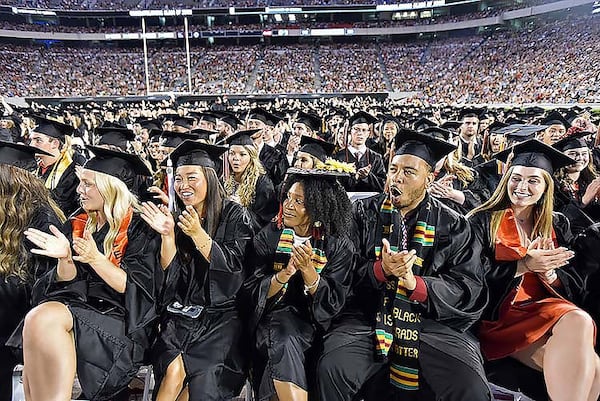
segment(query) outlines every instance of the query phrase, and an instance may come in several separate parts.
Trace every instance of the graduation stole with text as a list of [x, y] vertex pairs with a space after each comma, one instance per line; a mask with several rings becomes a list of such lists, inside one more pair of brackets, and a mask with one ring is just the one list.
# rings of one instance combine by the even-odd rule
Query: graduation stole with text
[[[421, 324], [421, 308], [419, 304], [410, 300], [406, 289], [395, 279], [386, 283], [382, 300], [376, 321], [376, 353], [381, 358], [390, 360], [390, 383], [401, 390], [419, 390], [419, 339]], [[397, 252], [402, 250], [402, 243], [406, 244], [408, 250], [415, 250], [417, 259], [413, 266], [413, 274], [419, 275], [423, 264], [434, 245], [435, 227], [434, 215], [431, 211], [431, 206], [428, 202], [418, 211], [417, 222], [412, 238], [403, 238], [406, 228], [402, 229], [403, 219], [387, 197], [380, 209], [380, 214], [383, 226], [376, 239], [376, 243], [381, 244], [383, 238], [388, 239], [392, 251]], [[375, 250], [377, 260], [381, 260], [382, 247], [376, 245]]]
[[[113, 243], [112, 250], [108, 258], [115, 266], [120, 267], [120, 264], [125, 252], [128, 242], [127, 232], [133, 216], [133, 209], [130, 207], [119, 228], [118, 233]], [[84, 233], [87, 221], [89, 217], [85, 212], [71, 218], [71, 223], [73, 238], [83, 238]]]

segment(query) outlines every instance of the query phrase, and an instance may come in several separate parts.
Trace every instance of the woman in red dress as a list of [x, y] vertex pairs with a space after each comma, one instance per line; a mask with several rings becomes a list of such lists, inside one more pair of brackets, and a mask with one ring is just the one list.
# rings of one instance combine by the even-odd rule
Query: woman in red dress
[[498, 159], [505, 160], [512, 153], [511, 164], [491, 198], [469, 215], [473, 230], [483, 244], [482, 258], [490, 291], [490, 301], [479, 330], [479, 336], [484, 356], [489, 360], [511, 357], [532, 368], [542, 372], [549, 398], [554, 401], [597, 400], [600, 393], [600, 360], [594, 351], [595, 325], [590, 316], [574, 304], [581, 292], [581, 280], [570, 262], [574, 254], [567, 247], [572, 237], [567, 219], [561, 214], [553, 212], [553, 170], [573, 163], [571, 159], [554, 149], [536, 140], [529, 140], [499, 154]]

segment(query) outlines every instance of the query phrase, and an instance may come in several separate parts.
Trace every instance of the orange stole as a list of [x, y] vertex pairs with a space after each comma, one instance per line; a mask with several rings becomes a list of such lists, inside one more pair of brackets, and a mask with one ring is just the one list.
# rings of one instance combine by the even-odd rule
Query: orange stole
[[[128, 241], [127, 231], [132, 219], [133, 213], [133, 209], [130, 207], [119, 228], [119, 231], [114, 241], [111, 253], [108, 257], [111, 262], [116, 266], [119, 267], [123, 256], [127, 247]], [[73, 238], [83, 238], [86, 224], [89, 217], [87, 213], [84, 212], [72, 218], [71, 223]]]

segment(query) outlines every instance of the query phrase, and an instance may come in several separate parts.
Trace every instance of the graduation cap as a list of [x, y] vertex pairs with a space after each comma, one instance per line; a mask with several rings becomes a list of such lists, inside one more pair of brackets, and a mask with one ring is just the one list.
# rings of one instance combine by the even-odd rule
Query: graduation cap
[[186, 140], [194, 140], [199, 139], [198, 136], [189, 133], [185, 133], [170, 131], [161, 131], [161, 141], [165, 141], [161, 144], [166, 147], [174, 148], [176, 147]]
[[151, 129], [149, 132], [149, 143], [160, 143], [161, 141], [161, 137], [163, 130], [161, 129]]
[[299, 151], [307, 153], [315, 157], [323, 162], [332, 155], [335, 148], [334, 144], [318, 139], [307, 136], [302, 136], [300, 140], [300, 146]]
[[352, 126], [356, 124], [366, 123], [367, 124], [373, 124], [377, 122], [379, 120], [370, 114], [363, 111], [358, 111], [358, 112], [354, 114], [348, 118], [349, 124], [349, 126]]
[[133, 131], [129, 129], [125, 128], [120, 128], [100, 127], [95, 129], [95, 134], [100, 137], [97, 145], [113, 145], [118, 147], [126, 151], [128, 141], [132, 141], [135, 139], [135, 135]]
[[200, 128], [197, 128], [190, 131], [189, 134], [190, 135], [194, 136], [196, 140], [201, 140], [210, 141], [210, 137], [213, 135], [218, 135], [217, 131], [208, 130]]
[[591, 132], [584, 131], [580, 131], [572, 134], [560, 140], [552, 145], [555, 148], [562, 152], [573, 149], [584, 148], [588, 147], [585, 137], [594, 134]]
[[158, 119], [149, 119], [145, 118], [143, 119], [139, 119], [136, 121], [141, 127], [149, 130], [149, 131], [154, 129], [158, 130], [162, 130], [162, 122]]
[[230, 145], [253, 146], [254, 143], [251, 136], [261, 131], [258, 129], [253, 129], [251, 130], [243, 130], [229, 136], [222, 141]]
[[9, 142], [4, 141], [0, 141], [0, 164], [10, 165], [30, 171], [35, 169], [37, 166], [35, 155], [47, 155], [51, 156], [51, 154], [41, 149], [31, 146]]
[[395, 155], [409, 154], [420, 158], [433, 167], [441, 159], [448, 154], [457, 149], [457, 146], [445, 141], [429, 135], [406, 129], [401, 129], [395, 138], [395, 142], [396, 148]]
[[212, 112], [206, 111], [196, 111], [194, 112], [190, 112], [189, 115], [197, 120], [198, 122], [203, 121], [207, 121], [211, 123], [216, 124], [217, 120], [219, 117], [218, 115]]
[[435, 122], [425, 117], [421, 117], [414, 122], [413, 127], [414, 129], [418, 131], [422, 130], [426, 128], [438, 126], [439, 125]]
[[301, 111], [297, 113], [296, 123], [300, 123], [305, 125], [315, 132], [320, 132], [322, 125], [322, 120], [320, 116], [314, 114], [310, 114]]
[[169, 157], [173, 162], [173, 167], [179, 167], [185, 165], [192, 165], [213, 168], [220, 163], [220, 156], [227, 150], [227, 146], [218, 146], [190, 140], [185, 140], [171, 153]]
[[494, 121], [493, 123], [489, 125], [488, 130], [489, 133], [500, 134], [504, 134], [498, 131], [508, 126], [508, 124], [498, 121]]
[[334, 116], [341, 116], [345, 119], [348, 115], [348, 113], [345, 109], [333, 106], [329, 108], [329, 112], [327, 114], [327, 118], [330, 118]]
[[136, 176], [152, 176], [151, 172], [140, 156], [119, 151], [104, 148], [96, 146], [87, 146], [86, 148], [94, 153], [94, 157], [89, 160], [85, 163], [84, 168], [109, 175], [117, 178], [124, 182], [130, 189], [134, 183]]
[[467, 117], [473, 117], [480, 118], [480, 116], [482, 112], [483, 111], [478, 109], [472, 108], [467, 108], [462, 110], [461, 110], [459, 114], [459, 120], [462, 120]]
[[554, 171], [562, 167], [575, 164], [575, 161], [558, 150], [536, 139], [531, 139], [517, 144], [507, 149], [496, 154], [495, 158], [506, 163], [511, 153], [514, 155], [510, 163], [511, 166], [516, 166], [535, 167], [543, 169], [552, 175]]
[[269, 126], [275, 126], [281, 119], [269, 112], [261, 108], [255, 108], [249, 111], [248, 120], [256, 120], [260, 121]]
[[37, 125], [33, 131], [39, 133], [47, 135], [51, 137], [56, 138], [60, 140], [64, 140], [66, 135], [72, 135], [74, 129], [72, 126], [65, 124], [36, 115], [30, 116], [34, 119]]
[[532, 106], [534, 107], [527, 107], [525, 110], [525, 114], [530, 116], [535, 117], [543, 115], [545, 113], [545, 109], [541, 107], [537, 106]]
[[434, 126], [436, 127], [430, 127], [426, 128], [423, 130], [418, 132], [426, 134], [438, 139], [445, 140], [445, 141], [449, 140], [452, 135], [452, 132], [446, 129], [440, 127]]
[[509, 141], [513, 142], [522, 142], [531, 139], [535, 138], [535, 135], [539, 132], [545, 130], [548, 126], [538, 125], [516, 124], [512, 124], [502, 128], [498, 128], [493, 132], [497, 134], [502, 134], [506, 136]]
[[571, 125], [562, 114], [555, 110], [551, 111], [546, 117], [541, 120], [540, 123], [546, 125], [550, 126], [553, 125], [562, 125], [567, 129], [571, 127]]
[[460, 121], [453, 120], [449, 120], [440, 125], [440, 127], [448, 130], [452, 130], [456, 131], [462, 124], [462, 122]]
[[235, 131], [237, 129], [239, 125], [243, 125], [240, 119], [232, 113], [225, 112], [221, 112], [217, 114], [220, 120], [225, 123], [232, 127]]
[[181, 116], [172, 120], [174, 126], [182, 127], [183, 128], [189, 130], [194, 126], [196, 120], [193, 117]]

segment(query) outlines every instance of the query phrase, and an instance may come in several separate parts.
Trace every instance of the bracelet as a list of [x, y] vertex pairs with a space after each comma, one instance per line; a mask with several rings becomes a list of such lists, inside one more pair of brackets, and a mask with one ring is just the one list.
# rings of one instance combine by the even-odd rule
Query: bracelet
[[212, 241], [209, 239], [205, 244], [198, 246], [196, 246], [196, 249], [201, 252], [205, 251], [207, 247], [210, 249], [211, 243]]
[[304, 288], [304, 294], [307, 295], [308, 295], [310, 290], [318, 286], [321, 277], [319, 274], [317, 278], [311, 285], [308, 285], [308, 287], [305, 283]]
[[279, 280], [278, 276], [277, 274], [279, 273], [275, 273], [274, 275], [275, 281], [281, 285], [285, 286], [286, 284], [287, 286], [287, 282], [283, 282]]

